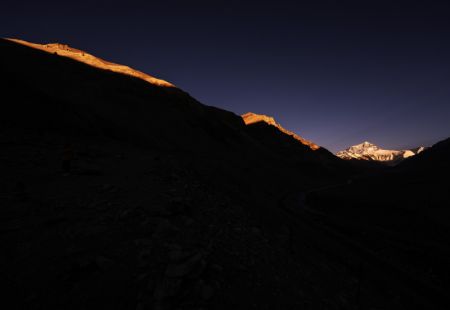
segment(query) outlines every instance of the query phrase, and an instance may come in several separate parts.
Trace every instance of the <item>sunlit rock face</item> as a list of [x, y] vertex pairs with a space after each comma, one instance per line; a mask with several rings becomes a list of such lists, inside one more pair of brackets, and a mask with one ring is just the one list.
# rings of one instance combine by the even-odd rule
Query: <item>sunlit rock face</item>
[[260, 122], [264, 122], [270, 125], [275, 127], [282, 132], [292, 137], [300, 142], [304, 145], [309, 146], [312, 150], [316, 150], [320, 148], [319, 146], [310, 141], [305, 139], [294, 133], [284, 128], [278, 123], [276, 122], [274, 118], [266, 115], [257, 114], [250, 112], [247, 113], [242, 115], [242, 117], [246, 125], [249, 125]]
[[411, 150], [388, 150], [382, 149], [375, 145], [369, 142], [365, 141], [363, 143], [349, 147], [348, 149], [336, 153], [336, 157], [337, 156], [343, 159], [349, 160], [353, 159], [362, 160], [367, 160], [398, 163], [404, 159], [415, 155], [421, 152], [426, 148], [421, 147]]
[[132, 76], [146, 81], [154, 85], [162, 87], [175, 87], [174, 85], [166, 81], [156, 78], [127, 66], [109, 62], [83, 51], [71, 47], [65, 44], [56, 43], [44, 44], [38, 44], [16, 39], [9, 39], [7, 40], [30, 47], [61, 56], [67, 57], [94, 67]]

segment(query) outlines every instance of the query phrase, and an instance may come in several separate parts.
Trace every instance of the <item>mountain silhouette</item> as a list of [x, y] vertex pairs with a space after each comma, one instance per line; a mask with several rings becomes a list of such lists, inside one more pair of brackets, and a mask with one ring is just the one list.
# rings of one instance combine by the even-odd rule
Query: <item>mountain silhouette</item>
[[[14, 41], [1, 40], [2, 66], [6, 75], [5, 96], [14, 98], [14, 104], [3, 105], [2, 126], [18, 126], [22, 128], [46, 129], [51, 128], [69, 134], [89, 133], [94, 134], [105, 134], [112, 137], [127, 139], [137, 143], [144, 142], [154, 147], [177, 149], [211, 149], [223, 143], [236, 143], [236, 130], [245, 126], [238, 116], [230, 117], [228, 112], [202, 105], [186, 93], [174, 87], [167, 87], [168, 83], [149, 77], [144, 74], [134, 74], [112, 71], [112, 67], [123, 68], [106, 62], [106, 67], [99, 69], [98, 64], [104, 63], [91, 55], [79, 56], [93, 60], [87, 65], [72, 57], [73, 49], [63, 48], [71, 57], [55, 55], [50, 52], [56, 49], [61, 50], [60, 45], [49, 45], [48, 52], [41, 52], [42, 46], [37, 49], [31, 44], [22, 45]], [[177, 138], [182, 131], [183, 139]]]
[[[126, 66], [114, 64], [96, 57], [86, 52], [61, 44], [35, 44], [19, 40], [1, 40], [1, 46], [4, 57], [2, 64], [7, 77], [5, 91], [7, 96], [15, 97], [16, 104], [4, 105], [2, 116], [2, 123], [5, 127], [11, 125], [43, 129], [52, 127], [70, 134], [83, 132], [109, 135], [116, 138], [123, 138], [157, 147], [195, 151], [205, 150], [210, 151], [222, 148], [249, 148], [255, 141], [249, 141], [248, 128], [240, 117], [230, 112], [204, 105], [170, 83], [150, 76]], [[279, 130], [284, 134], [300, 141], [315, 151], [318, 146], [286, 130], [277, 124]]]
[[282, 132], [287, 135], [292, 137], [296, 140], [305, 145], [309, 146], [312, 150], [316, 150], [319, 149], [319, 146], [310, 141], [309, 141], [290, 131], [283, 128], [280, 124], [276, 122], [274, 118], [269, 116], [257, 114], [250, 112], [249, 112], [241, 116], [246, 124], [247, 125], [251, 125], [253, 124], [262, 122], [275, 127]]
[[139, 78], [148, 82], [151, 84], [163, 87], [175, 87], [174, 85], [166, 81], [154, 77], [124, 65], [117, 64], [104, 60], [79, 49], [73, 48], [65, 44], [58, 43], [42, 44], [38, 44], [16, 39], [6, 39], [19, 44], [50, 53], [66, 57], [89, 65], [97, 68], [111, 71]]
[[401, 168], [410, 169], [419, 169], [426, 173], [440, 173], [444, 174], [450, 170], [450, 138], [438, 142], [431, 147], [423, 150], [416, 156], [402, 163]]
[[[2, 207], [1, 242], [2, 280], [7, 288], [5, 304], [17, 304], [18, 308], [38, 306], [48, 309], [59, 308], [73, 309], [88, 308], [136, 309], [139, 304], [152, 308], [214, 305], [218, 308], [250, 308], [256, 299], [247, 293], [255, 285], [248, 275], [261, 278], [260, 285], [268, 290], [291, 285], [301, 277], [295, 262], [285, 254], [294, 249], [289, 240], [298, 234], [287, 221], [291, 216], [279, 208], [280, 199], [299, 189], [335, 181], [349, 174], [338, 165], [322, 160], [319, 149], [315, 151], [271, 125], [267, 139], [260, 136], [258, 126], [247, 126], [240, 115], [203, 104], [172, 84], [124, 66], [115, 65], [80, 50], [61, 44], [37, 45], [15, 40], [0, 40], [3, 100], [0, 110], [0, 143], [2, 147], [0, 203]], [[278, 297], [257, 298], [257, 304], [288, 307], [297, 303], [295, 291], [285, 291]], [[286, 149], [277, 148], [276, 138], [281, 138]], [[277, 274], [281, 282], [275, 285], [272, 277]], [[261, 268], [268, 262], [274, 269]], [[312, 262], [318, 253], [310, 252]], [[277, 266], [280, 259], [287, 262]]]
[[0, 279], [5, 297], [2, 302], [10, 309], [147, 309], [336, 309], [361, 308], [362, 301], [367, 307], [386, 309], [440, 308], [448, 302], [445, 292], [450, 286], [448, 263], [448, 182], [440, 179], [448, 170], [448, 139], [393, 167], [349, 162], [337, 157], [324, 148], [284, 128], [270, 116], [248, 113], [243, 116], [201, 103], [171, 83], [123, 65], [114, 64], [83, 51], [63, 44], [35, 44], [19, 40], [1, 39], [0, 47], [2, 103], [0, 110], [0, 206]]
[[[449, 221], [450, 217], [450, 196], [448, 190], [448, 176], [450, 172], [450, 140], [446, 139], [422, 151], [416, 155], [405, 159], [397, 166], [380, 170], [372, 176], [357, 177], [346, 184], [311, 193], [309, 203], [326, 215], [330, 225], [339, 225], [347, 235], [358, 235], [357, 239], [382, 257], [388, 257], [392, 263], [402, 267], [403, 272], [414, 273], [414, 281], [419, 280], [421, 286], [442, 303], [447, 303], [444, 292], [440, 289], [450, 286], [450, 269], [443, 256], [450, 252], [448, 241], [450, 237]], [[429, 269], [439, 270], [439, 275], [430, 276]], [[407, 250], [408, 244], [413, 245], [414, 249]]]

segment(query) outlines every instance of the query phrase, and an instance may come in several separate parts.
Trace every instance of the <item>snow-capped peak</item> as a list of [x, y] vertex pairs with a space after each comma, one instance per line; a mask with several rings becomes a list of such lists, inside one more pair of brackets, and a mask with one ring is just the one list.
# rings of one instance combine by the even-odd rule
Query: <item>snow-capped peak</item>
[[376, 145], [367, 141], [363, 141], [365, 142], [350, 147], [347, 149], [336, 153], [336, 156], [341, 157], [339, 158], [350, 160], [350, 159], [367, 160], [390, 162], [397, 163], [402, 160], [409, 157], [413, 156], [421, 152], [426, 148], [421, 147], [411, 150], [391, 150], [381, 149]]
[[379, 149], [376, 145], [367, 141], [364, 142], [350, 147], [348, 150], [349, 151], [356, 154], [367, 154], [375, 152]]

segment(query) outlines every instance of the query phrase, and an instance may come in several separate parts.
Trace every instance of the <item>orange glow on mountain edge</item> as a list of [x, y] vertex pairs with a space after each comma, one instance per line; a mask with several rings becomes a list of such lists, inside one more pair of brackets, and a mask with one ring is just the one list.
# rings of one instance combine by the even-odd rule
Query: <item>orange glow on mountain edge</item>
[[256, 114], [251, 112], [249, 112], [242, 115], [241, 116], [243, 119], [246, 125], [249, 125], [260, 122], [264, 122], [270, 125], [275, 127], [282, 132], [292, 137], [304, 145], [309, 146], [312, 150], [316, 150], [320, 148], [320, 147], [312, 142], [301, 137], [293, 132], [289, 131], [284, 128], [278, 123], [276, 122], [274, 118], [269, 116], [265, 115]]
[[5, 38], [7, 40], [26, 46], [44, 51], [53, 54], [57, 54], [89, 65], [94, 67], [111, 71], [135, 77], [146, 81], [153, 85], [164, 87], [175, 87], [174, 85], [168, 82], [151, 76], [127, 66], [109, 62], [78, 49], [72, 48], [65, 44], [56, 43], [46, 44], [37, 44], [17, 39]]

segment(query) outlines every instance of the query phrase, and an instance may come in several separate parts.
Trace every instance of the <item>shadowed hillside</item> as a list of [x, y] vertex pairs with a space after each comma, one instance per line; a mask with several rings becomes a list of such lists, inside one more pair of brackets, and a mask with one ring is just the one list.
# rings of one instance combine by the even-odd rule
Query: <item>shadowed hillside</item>
[[[8, 41], [2, 40], [2, 62], [4, 77], [4, 95], [15, 99], [13, 104], [2, 104], [2, 127], [15, 126], [21, 128], [65, 130], [64, 134], [96, 134], [125, 139], [135, 142], [144, 142], [149, 146], [170, 149], [200, 150], [205, 149], [216, 148], [223, 143], [210, 135], [218, 134], [226, 139], [233, 136], [233, 132], [237, 130], [236, 123], [243, 127], [242, 121], [236, 115], [234, 122], [221, 120], [221, 113], [210, 113], [210, 108], [200, 104], [187, 94], [176, 88], [158, 87], [138, 78], [95, 68], [62, 56], [50, 54]], [[227, 141], [234, 144], [238, 141]], [[179, 138], [182, 131], [183, 139]]]
[[265, 115], [261, 115], [250, 112], [243, 115], [242, 116], [246, 125], [250, 125], [260, 123], [264, 123], [272, 126], [276, 128], [283, 133], [293, 138], [298, 141], [302, 144], [308, 146], [311, 150], [315, 150], [319, 149], [319, 146], [312, 142], [303, 138], [296, 134], [284, 128], [271, 117]]
[[449, 192], [450, 156], [449, 139], [438, 143], [415, 156], [405, 160], [395, 168], [387, 170], [375, 177], [355, 179], [353, 183], [310, 193], [308, 199], [314, 210], [323, 212], [326, 222], [345, 234], [353, 237], [364, 244], [379, 256], [397, 266], [420, 282], [424, 290], [429, 290], [432, 295], [435, 289], [440, 292], [432, 298], [442, 298], [450, 286], [450, 267], [447, 258], [450, 254], [449, 240], [450, 236], [450, 196]]
[[[365, 180], [374, 175], [384, 178], [376, 169], [362, 169], [342, 161], [321, 147], [315, 150], [275, 127], [260, 122], [246, 126], [240, 115], [201, 104], [182, 90], [143, 80], [142, 76], [106, 70], [66, 57], [6, 40], [0, 40], [2, 80], [2, 101], [0, 109], [1, 180], [0, 185], [0, 276], [5, 298], [2, 302], [10, 309], [261, 309], [362, 309], [362, 304], [375, 308], [388, 309], [434, 308], [439, 290], [423, 291], [419, 281], [412, 281], [394, 265], [381, 263], [379, 258], [367, 254], [367, 247], [356, 244], [354, 239], [335, 230], [334, 215], [325, 208], [313, 208], [325, 201], [323, 194], [352, 180]], [[49, 50], [62, 49], [78, 55], [81, 51], [62, 45], [50, 45]], [[350, 196], [338, 197], [345, 208]], [[339, 219], [339, 224], [346, 225], [348, 218]], [[325, 207], [337, 206], [338, 198]]]
[[422, 173], [434, 174], [436, 175], [441, 174], [443, 177], [450, 169], [450, 138], [434, 144], [432, 148], [427, 149], [416, 156], [402, 163], [399, 168], [400, 169], [422, 170]]

